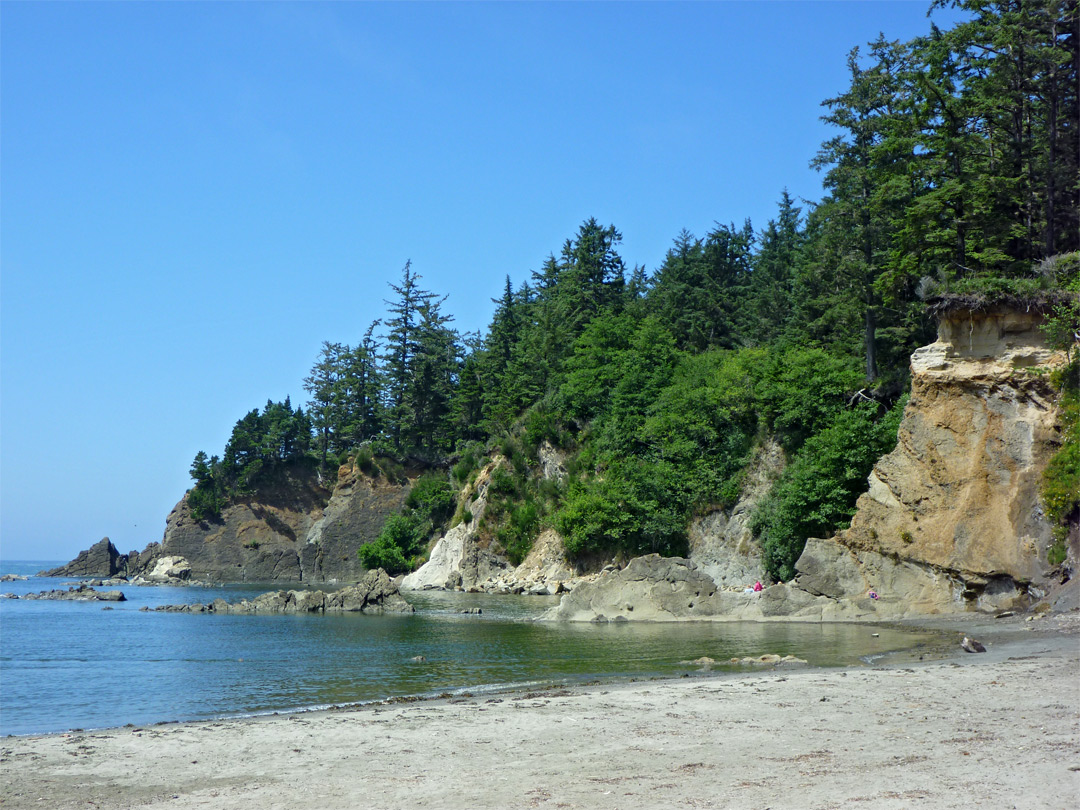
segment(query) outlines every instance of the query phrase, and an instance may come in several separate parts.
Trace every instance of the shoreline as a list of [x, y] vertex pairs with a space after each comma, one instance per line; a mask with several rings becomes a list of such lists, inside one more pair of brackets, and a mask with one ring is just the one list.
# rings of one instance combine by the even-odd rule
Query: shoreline
[[[925, 633], [928, 639], [905, 647], [890, 648], [849, 658], [846, 663], [818, 663], [795, 659], [791, 661], [758, 661], [752, 656], [738, 660], [725, 658], [716, 659], [683, 660], [678, 670], [662, 672], [656, 671], [601, 673], [558, 676], [540, 676], [507, 682], [482, 682], [439, 685], [422, 691], [399, 693], [353, 701], [285, 705], [248, 710], [232, 710], [183, 716], [143, 716], [130, 722], [123, 718], [111, 724], [54, 727], [50, 729], [2, 733], [0, 741], [104, 732], [134, 727], [157, 728], [209, 722], [240, 722], [278, 716], [305, 715], [455, 699], [460, 696], [490, 698], [544, 690], [619, 686], [625, 684], [678, 680], [760, 676], [775, 672], [810, 670], [828, 672], [867, 667], [896, 666], [918, 660], [944, 660], [953, 656], [952, 634], [941, 625], [932, 626], [910, 621], [873, 621], [814, 622], [774, 620], [744, 620], [742, 624], [782, 625], [786, 624], [878, 627], [914, 635]], [[680, 625], [714, 625], [710, 619], [695, 619], [676, 623]], [[533, 617], [505, 620], [526, 623], [539, 621]], [[1000, 629], [999, 623], [988, 625], [989, 630]], [[662, 626], [666, 623], [644, 622], [652, 626]]]
[[1080, 788], [1080, 614], [1044, 618], [1034, 633], [1018, 621], [983, 629], [962, 620], [942, 622], [981, 634], [990, 651], [940, 660], [826, 670], [805, 668], [658, 680], [642, 680], [380, 703], [284, 714], [0, 739], [0, 794], [4, 807], [196, 808], [287, 807], [588, 807], [633, 810], [662, 806], [721, 807], [906, 807], [920, 799], [925, 807], [1065, 807]]

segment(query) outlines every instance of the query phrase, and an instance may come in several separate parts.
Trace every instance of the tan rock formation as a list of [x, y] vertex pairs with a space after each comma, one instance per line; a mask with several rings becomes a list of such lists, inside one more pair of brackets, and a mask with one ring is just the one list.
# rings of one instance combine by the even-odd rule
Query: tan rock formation
[[[1059, 427], [1048, 372], [1066, 361], [1063, 353], [1050, 350], [1039, 328], [1043, 318], [1038, 312], [956, 311], [942, 315], [937, 341], [912, 355], [912, 393], [900, 427], [897, 449], [877, 462], [850, 528], [831, 540], [810, 540], [797, 565], [796, 589], [844, 601], [843, 612], [887, 616], [1024, 607], [1042, 595], [1047, 584], [1043, 577], [1052, 528], [1043, 515], [1038, 493], [1041, 474], [1058, 443]], [[833, 613], [842, 606], [814, 606], [800, 609]], [[871, 590], [880, 598], [867, 599]]]

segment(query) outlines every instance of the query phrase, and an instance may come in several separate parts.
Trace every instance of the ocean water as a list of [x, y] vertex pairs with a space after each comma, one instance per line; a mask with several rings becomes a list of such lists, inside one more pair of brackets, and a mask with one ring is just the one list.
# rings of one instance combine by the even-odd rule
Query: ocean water
[[[925, 632], [883, 627], [808, 624], [558, 624], [529, 622], [559, 598], [429, 592], [405, 594], [418, 610], [414, 615], [230, 616], [144, 612], [139, 607], [209, 601], [221, 597], [233, 602], [282, 585], [247, 585], [218, 587], [121, 586], [128, 601], [119, 603], [0, 600], [0, 735], [40, 733], [243, 715], [368, 702], [399, 696], [489, 692], [508, 688], [700, 673], [687, 662], [705, 656], [718, 660], [770, 653], [793, 654], [819, 667], [871, 663], [894, 651], [937, 647], [941, 639]], [[0, 583], [0, 591], [22, 594], [62, 587], [69, 579], [31, 577], [28, 581]], [[30, 574], [61, 564], [54, 561], [0, 562], [0, 573]], [[482, 615], [460, 613], [469, 607], [481, 607]]]

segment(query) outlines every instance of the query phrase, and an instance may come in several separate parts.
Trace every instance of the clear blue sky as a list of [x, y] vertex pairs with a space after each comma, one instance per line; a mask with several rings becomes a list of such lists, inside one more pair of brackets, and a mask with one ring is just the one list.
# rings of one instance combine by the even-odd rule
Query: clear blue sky
[[[189, 485], [188, 468], [197, 450], [220, 453], [236, 419], [271, 398], [305, 402], [301, 383], [324, 340], [355, 343], [375, 318], [407, 258], [465, 331], [486, 328], [506, 273], [517, 286], [590, 215], [623, 231], [622, 257], [653, 272], [682, 227], [702, 236], [716, 221], [766, 225], [785, 186], [797, 198], [818, 199], [821, 179], [807, 164], [830, 131], [818, 120], [821, 101], [846, 87], [846, 52], [879, 34], [904, 40], [928, 31], [927, 2], [434, 4], [379, 3], [3, 3], [0, 7], [0, 244], [2, 357], [0, 407], [0, 555], [7, 559], [66, 559], [107, 534], [123, 552], [161, 539], [167, 514]], [[954, 14], [933, 16], [946, 27]]]

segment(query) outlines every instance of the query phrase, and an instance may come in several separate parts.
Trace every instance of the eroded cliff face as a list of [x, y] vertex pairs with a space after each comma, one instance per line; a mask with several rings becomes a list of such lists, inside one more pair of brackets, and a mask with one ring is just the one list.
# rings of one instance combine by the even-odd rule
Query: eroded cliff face
[[400, 586], [405, 590], [449, 589], [481, 590], [481, 585], [495, 579], [514, 567], [501, 551], [482, 538], [480, 528], [487, 508], [488, 494], [492, 472], [505, 461], [498, 457], [483, 468], [472, 485], [459, 493], [459, 511], [467, 510], [471, 517], [450, 528], [433, 546], [427, 562], [416, 571], [406, 576]]
[[[459, 494], [459, 511], [469, 510], [470, 520], [464, 520], [446, 532], [432, 547], [428, 562], [404, 578], [401, 586], [403, 590], [454, 589], [501, 593], [556, 594], [594, 576], [578, 570], [567, 561], [561, 536], [551, 528], [542, 532], [521, 564], [515, 567], [488, 534], [480, 529], [488, 507], [488, 490], [494, 470], [507, 462], [501, 456], [497, 456], [478, 473], [474, 483]], [[560, 452], [545, 441], [539, 449], [540, 475], [547, 479], [563, 479], [566, 475], [566, 460]]]
[[835, 602], [802, 606], [801, 610], [864, 613], [885, 617], [979, 609], [988, 611], [1025, 607], [1042, 596], [1049, 585], [1046, 555], [1052, 531], [1038, 500], [1041, 473], [1060, 442], [1060, 429], [1048, 372], [1066, 361], [1063, 353], [1049, 349], [1039, 327], [1043, 319], [1037, 312], [958, 312], [943, 315], [936, 343], [916, 351], [911, 359], [912, 391], [900, 428], [897, 448], [875, 465], [850, 528], [831, 540], [810, 540], [798, 564], [794, 587]]
[[775, 440], [770, 439], [762, 443], [746, 471], [742, 492], [738, 501], [729, 511], [719, 510], [692, 519], [688, 527], [689, 547], [689, 558], [722, 589], [740, 589], [765, 578], [761, 549], [753, 536], [750, 526], [754, 511], [782, 473], [786, 462], [783, 450]]

